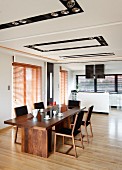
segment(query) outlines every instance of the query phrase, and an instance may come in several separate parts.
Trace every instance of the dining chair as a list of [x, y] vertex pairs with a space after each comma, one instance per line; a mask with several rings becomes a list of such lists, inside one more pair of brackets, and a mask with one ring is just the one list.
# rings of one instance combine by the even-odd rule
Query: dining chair
[[82, 121], [81, 125], [85, 127], [86, 136], [87, 138], [87, 142], [89, 143], [88, 135], [87, 126], [90, 125], [91, 137], [93, 137], [92, 127], [91, 122], [91, 117], [94, 105], [93, 107], [93, 105], [88, 108], [88, 113], [87, 111], [86, 117], [84, 121]]
[[[84, 149], [83, 142], [83, 138], [81, 130], [81, 122], [83, 118], [84, 112], [85, 111], [81, 110], [75, 115], [75, 120], [73, 125], [72, 128], [60, 128], [56, 133], [55, 131], [54, 142], [54, 153], [68, 154], [69, 156], [73, 156], [77, 157], [76, 147], [75, 142], [75, 140], [78, 140], [75, 138], [80, 132], [80, 138], [81, 144], [81, 148]], [[63, 138], [63, 146], [64, 144], [64, 137], [67, 138], [71, 138], [72, 140], [72, 144], [71, 146], [66, 153], [60, 152], [55, 150], [57, 149], [56, 146], [57, 140], [57, 136], [62, 136]], [[69, 155], [68, 153], [73, 147], [74, 149], [74, 155]], [[80, 146], [76, 146], [79, 147], [80, 147]], [[67, 145], [66, 143], [65, 145]]]
[[44, 104], [43, 102], [37, 102], [39, 103], [34, 103], [34, 109], [45, 109]]
[[[75, 107], [79, 107], [80, 108], [81, 101], [75, 100], [68, 100], [68, 109], [71, 109]], [[70, 119], [72, 120], [70, 120], [72, 124], [74, 122], [75, 118], [74, 114]]]
[[75, 107], [80, 107], [80, 104], [81, 102], [77, 100], [68, 100], [68, 109], [71, 109]]
[[[16, 107], [14, 109], [16, 117], [22, 116], [28, 114], [28, 110], [26, 105], [18, 107]], [[17, 142], [17, 138], [18, 128], [20, 127], [17, 126], [15, 135], [15, 139], [14, 142], [19, 144], [21, 143]]]

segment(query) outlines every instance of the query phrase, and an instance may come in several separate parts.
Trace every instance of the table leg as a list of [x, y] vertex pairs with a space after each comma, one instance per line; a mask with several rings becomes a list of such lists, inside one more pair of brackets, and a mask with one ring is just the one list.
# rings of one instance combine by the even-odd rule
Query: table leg
[[22, 152], [26, 152], [27, 153], [32, 154], [43, 157], [47, 158], [49, 154], [48, 151], [49, 146], [48, 142], [49, 134], [48, 136], [48, 131], [46, 129], [38, 127], [34, 127], [32, 128], [22, 128]]

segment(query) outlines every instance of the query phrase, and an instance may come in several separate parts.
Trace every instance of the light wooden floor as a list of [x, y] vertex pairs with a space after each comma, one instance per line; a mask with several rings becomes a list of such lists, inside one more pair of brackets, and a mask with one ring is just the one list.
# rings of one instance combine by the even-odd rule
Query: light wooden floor
[[82, 150], [79, 148], [77, 148], [78, 157], [77, 159], [68, 157], [66, 156], [59, 155], [55, 155], [52, 153], [47, 159], [32, 155], [24, 154], [26, 153], [21, 153], [21, 146], [17, 144], [14, 144], [14, 136], [15, 130], [14, 128], [5, 130], [4, 131], [0, 131], [0, 170], [122, 170], [122, 110], [118, 111], [112, 109], [110, 115], [106, 115], [94, 114], [92, 116], [92, 123], [94, 136], [92, 141], [88, 144], [84, 143], [85, 148], [86, 149]]

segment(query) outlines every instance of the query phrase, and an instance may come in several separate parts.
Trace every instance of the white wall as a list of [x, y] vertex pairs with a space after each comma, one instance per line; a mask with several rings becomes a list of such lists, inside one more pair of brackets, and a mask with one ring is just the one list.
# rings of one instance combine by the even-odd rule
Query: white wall
[[[11, 56], [6, 53], [6, 54], [2, 52], [0, 52], [0, 129], [4, 127], [5, 127], [4, 122], [4, 120], [6, 120], [10, 118], [11, 118], [12, 102], [11, 98], [12, 96], [12, 67], [11, 62], [12, 64], [12, 60]], [[10, 90], [8, 90], [8, 86], [10, 86]]]
[[108, 64], [105, 64], [105, 74], [122, 74], [122, 61], [115, 61]]
[[[3, 127], [9, 126], [4, 124], [4, 120], [10, 119], [12, 115], [12, 57], [13, 55], [11, 51], [9, 51], [9, 52], [2, 49], [0, 49], [0, 129], [5, 128]], [[16, 54], [15, 61], [17, 62], [31, 64], [35, 65], [42, 66], [42, 83], [43, 81], [42, 88], [42, 98], [43, 96], [42, 100], [45, 100], [45, 88], [48, 86], [45, 86], [45, 76], [44, 72], [45, 68], [44, 62], [38, 59], [33, 59], [22, 55], [22, 57], [20, 54]], [[8, 90], [8, 86], [10, 86], [10, 90]]]

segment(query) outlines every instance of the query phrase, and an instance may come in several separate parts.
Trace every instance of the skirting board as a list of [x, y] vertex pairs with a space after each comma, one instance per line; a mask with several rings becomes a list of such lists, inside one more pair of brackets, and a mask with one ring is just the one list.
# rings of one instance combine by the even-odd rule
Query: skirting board
[[13, 126], [10, 125], [10, 126], [0, 129], [0, 132], [2, 132], [8, 129], [11, 129]]

